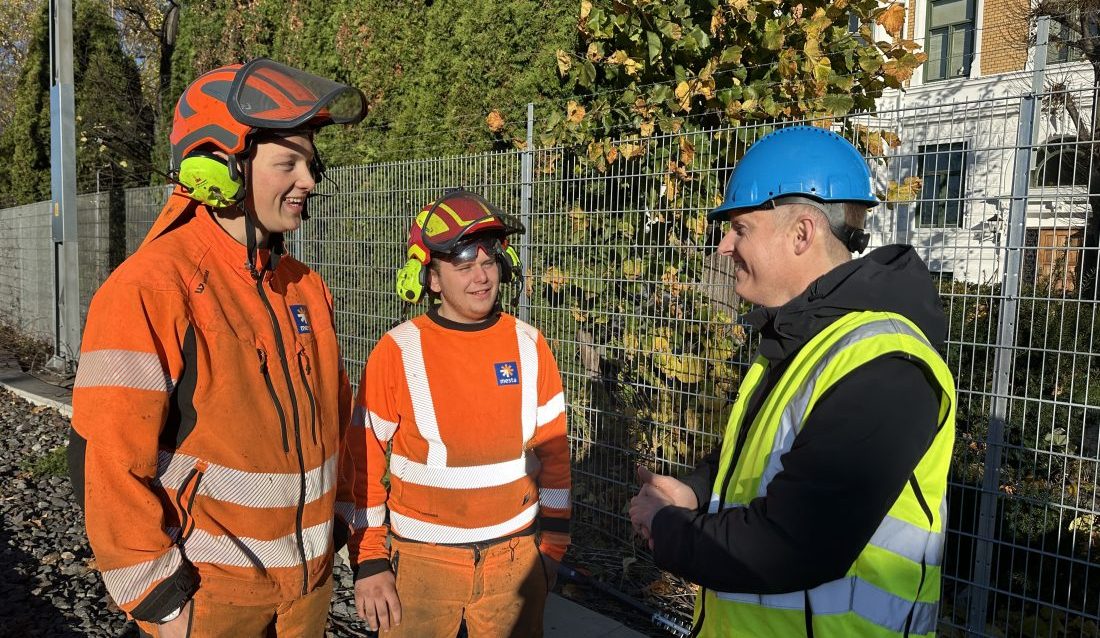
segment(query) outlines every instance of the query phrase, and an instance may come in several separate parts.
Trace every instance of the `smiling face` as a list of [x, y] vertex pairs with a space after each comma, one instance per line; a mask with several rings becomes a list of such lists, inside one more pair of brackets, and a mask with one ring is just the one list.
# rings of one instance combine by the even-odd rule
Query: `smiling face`
[[434, 259], [429, 279], [431, 290], [440, 296], [441, 302], [439, 314], [445, 318], [460, 323], [474, 323], [482, 321], [489, 317], [495, 307], [500, 281], [500, 271], [498, 259], [479, 248], [475, 259], [462, 263], [455, 264], [443, 259]]
[[249, 194], [245, 204], [248, 209], [255, 211], [257, 224], [265, 234], [290, 232], [300, 227], [307, 196], [314, 188], [315, 181], [309, 169], [314, 153], [312, 139], [303, 133], [283, 137], [271, 137], [257, 143], [249, 164]]
[[767, 307], [781, 306], [791, 300], [802, 288], [792, 291], [792, 270], [797, 256], [791, 236], [791, 226], [787, 216], [777, 209], [765, 209], [731, 214], [729, 231], [723, 237], [717, 248], [720, 253], [733, 259], [735, 266], [735, 290], [740, 297], [752, 303]]

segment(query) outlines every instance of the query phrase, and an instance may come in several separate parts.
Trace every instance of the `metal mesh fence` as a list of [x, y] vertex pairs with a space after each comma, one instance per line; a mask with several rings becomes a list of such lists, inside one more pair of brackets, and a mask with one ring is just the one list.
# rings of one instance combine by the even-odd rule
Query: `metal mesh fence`
[[52, 246], [50, 238], [51, 206], [48, 201], [0, 210], [0, 283], [0, 311], [6, 323], [33, 338], [52, 342], [54, 334], [53, 321], [53, 277]]
[[[1100, 501], [1099, 323], [1094, 273], [1098, 250], [1086, 222], [1100, 213], [1100, 166], [1088, 127], [1095, 98], [1091, 90], [895, 109], [823, 123], [851, 138], [868, 156], [883, 203], [869, 217], [872, 247], [896, 242], [914, 245], [939, 282], [950, 324], [945, 356], [958, 384], [958, 436], [952, 468], [940, 633], [944, 635], [1097, 635], [1100, 631]], [[654, 587], [646, 555], [636, 544], [624, 509], [634, 491], [633, 466], [642, 462], [662, 472], [681, 473], [718, 443], [740, 375], [753, 351], [755, 338], [741, 319], [746, 309], [731, 291], [731, 264], [714, 250], [721, 229], [704, 221], [741, 153], [775, 126], [757, 125], [604, 142], [600, 147], [497, 152], [335, 169], [310, 204], [313, 218], [289, 240], [292, 251], [323, 274], [336, 298], [337, 324], [353, 383], [378, 337], [410, 312], [393, 292], [412, 215], [447, 187], [463, 186], [522, 216], [528, 232], [519, 241], [525, 271], [517, 313], [545, 333], [564, 373], [574, 460], [575, 552], [602, 556], [605, 579], [666, 608], [684, 613], [691, 605], [690, 590]], [[49, 327], [51, 282], [48, 208], [34, 205], [0, 212], [0, 301], [4, 312], [32, 332]], [[164, 202], [165, 187], [126, 191], [125, 252], [135, 250]], [[111, 244], [111, 231], [81, 227], [82, 249]], [[82, 288], [102, 280], [104, 262], [89, 259]], [[1050, 115], [1071, 102], [1080, 121]], [[101, 200], [86, 200], [80, 214], [105, 208]]]

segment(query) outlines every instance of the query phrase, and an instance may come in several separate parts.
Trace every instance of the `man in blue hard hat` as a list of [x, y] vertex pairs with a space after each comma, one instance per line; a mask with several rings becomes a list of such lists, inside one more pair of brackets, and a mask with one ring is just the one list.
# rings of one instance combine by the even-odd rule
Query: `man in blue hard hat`
[[638, 468], [641, 489], [629, 507], [633, 525], [652, 547], [657, 565], [702, 586], [696, 600], [694, 636], [935, 636], [945, 527], [947, 475], [954, 435], [955, 393], [952, 375], [937, 351], [945, 338], [946, 320], [927, 268], [910, 246], [883, 246], [854, 261], [850, 255], [866, 249], [865, 214], [876, 202], [866, 161], [846, 139], [819, 127], [797, 126], [777, 130], [754, 144], [735, 168], [723, 202], [709, 217], [731, 223], [718, 248], [736, 264], [735, 291], [758, 307], [746, 317], [760, 335], [759, 349], [736, 395], [721, 447], [705, 458], [692, 473], [679, 479]]

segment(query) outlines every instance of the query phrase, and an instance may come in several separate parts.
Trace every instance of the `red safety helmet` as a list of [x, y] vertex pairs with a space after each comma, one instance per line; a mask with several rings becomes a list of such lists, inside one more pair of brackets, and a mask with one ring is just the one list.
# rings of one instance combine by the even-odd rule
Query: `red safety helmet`
[[417, 215], [410, 229], [405, 265], [397, 271], [396, 292], [404, 300], [415, 303], [423, 296], [427, 283], [427, 266], [433, 257], [464, 260], [476, 258], [478, 250], [483, 250], [500, 263], [500, 281], [505, 284], [523, 277], [518, 253], [508, 242], [508, 236], [525, 232], [523, 224], [513, 216], [507, 214], [478, 195], [462, 188], [447, 191], [435, 201], [425, 206]]

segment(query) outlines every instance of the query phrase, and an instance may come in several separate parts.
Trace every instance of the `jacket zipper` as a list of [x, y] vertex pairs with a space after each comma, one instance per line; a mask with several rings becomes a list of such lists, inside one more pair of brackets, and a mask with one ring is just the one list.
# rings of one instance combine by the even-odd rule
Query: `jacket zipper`
[[284, 453], [289, 453], [289, 447], [286, 418], [285, 413], [275, 391], [268, 367], [267, 360], [267, 354], [265, 350], [257, 348], [257, 353], [260, 364], [260, 371], [263, 377], [268, 391], [279, 417], [281, 428], [282, 444]]
[[310, 407], [311, 437], [314, 444], [317, 444], [317, 434], [316, 430], [317, 418], [317, 408], [315, 398], [310, 385], [308, 377], [311, 373], [311, 369], [308, 358], [303, 351], [299, 351], [298, 355], [299, 363], [299, 370], [306, 393], [309, 401]]
[[291, 404], [293, 415], [295, 446], [299, 469], [299, 496], [296, 514], [295, 531], [297, 545], [301, 559], [302, 569], [302, 596], [308, 594], [308, 566], [305, 553], [303, 533], [303, 520], [306, 491], [306, 484], [300, 427], [299, 410], [287, 359], [287, 355], [277, 317], [263, 287], [265, 277], [261, 275], [255, 282], [257, 291], [267, 311], [275, 336], [275, 340], [279, 354], [281, 367], [283, 372]]
[[[194, 529], [194, 520], [191, 513], [204, 473], [197, 465], [191, 469], [185, 477], [177, 491], [176, 503], [181, 513], [181, 526], [178, 544], [182, 546]], [[190, 483], [191, 489], [185, 505], [184, 497], [187, 493], [187, 488]]]

